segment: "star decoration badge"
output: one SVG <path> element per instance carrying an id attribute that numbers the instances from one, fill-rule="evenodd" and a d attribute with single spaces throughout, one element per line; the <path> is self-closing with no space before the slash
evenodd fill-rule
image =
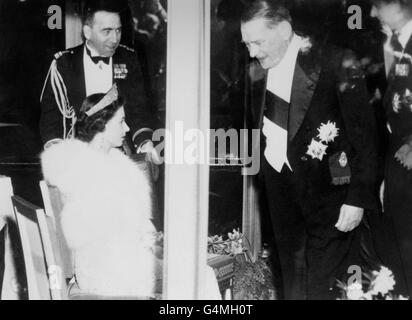
<path id="1" fill-rule="evenodd" d="M 326 143 L 333 142 L 338 135 L 339 130 L 336 126 L 336 124 L 337 123 L 328 121 L 326 124 L 321 123 L 321 125 L 318 129 L 319 134 L 317 136 L 321 141 Z"/>
<path id="2" fill-rule="evenodd" d="M 306 154 L 312 157 L 312 159 L 318 159 L 321 161 L 326 153 L 327 145 L 326 145 L 321 142 L 317 141 L 314 139 L 313 138 L 307 150 Z"/>
<path id="3" fill-rule="evenodd" d="M 321 123 L 320 127 L 317 129 L 318 135 L 314 138 L 312 140 L 308 147 L 306 154 L 311 156 L 313 160 L 314 159 L 319 159 L 321 162 L 326 154 L 326 152 L 329 143 L 334 141 L 338 137 L 339 133 L 339 128 L 337 128 L 335 122 L 327 121 L 327 123 Z"/>

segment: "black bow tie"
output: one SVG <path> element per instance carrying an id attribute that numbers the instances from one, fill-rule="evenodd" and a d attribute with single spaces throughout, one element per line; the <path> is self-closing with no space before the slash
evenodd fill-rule
<path id="1" fill-rule="evenodd" d="M 86 51 L 89 57 L 90 57 L 94 64 L 98 64 L 100 60 L 101 61 L 107 65 L 110 63 L 110 57 L 94 56 L 92 56 L 90 50 L 89 50 L 86 45 Z"/>

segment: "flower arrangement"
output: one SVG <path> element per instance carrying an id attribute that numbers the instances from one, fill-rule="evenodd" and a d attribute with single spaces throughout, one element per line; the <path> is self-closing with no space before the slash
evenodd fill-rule
<path id="1" fill-rule="evenodd" d="M 311 156 L 313 160 L 314 159 L 319 159 L 321 162 L 325 154 L 328 146 L 328 143 L 333 142 L 338 135 L 339 131 L 339 127 L 338 129 L 335 122 L 328 121 L 326 124 L 322 123 L 318 129 L 318 133 L 317 137 L 312 139 L 311 143 L 308 145 L 308 149 L 306 154 Z"/>
<path id="2" fill-rule="evenodd" d="M 233 282 L 233 300 L 276 300 L 276 292 L 273 283 L 273 278 L 269 263 L 266 259 L 259 259 L 255 262 L 243 262 L 235 261 L 235 274 Z"/>
<path id="3" fill-rule="evenodd" d="M 215 235 L 208 238 L 208 252 L 211 253 L 225 255 L 231 255 L 235 257 L 235 275 L 233 281 L 233 300 L 269 300 L 275 298 L 275 292 L 269 260 L 259 257 L 254 263 L 249 255 L 248 242 L 246 238 L 239 230 L 234 229 L 233 232 L 229 232 L 227 239 L 223 240 L 223 236 Z"/>
<path id="4" fill-rule="evenodd" d="M 360 284 L 357 280 L 348 285 L 338 281 L 339 285 L 338 285 L 342 290 L 342 300 L 409 300 L 401 295 L 397 296 L 392 293 L 392 292 L 396 283 L 392 271 L 387 268 L 383 266 L 379 271 L 374 271 L 369 274 L 363 274 L 368 280 Z"/>
<path id="5" fill-rule="evenodd" d="M 242 233 L 238 230 L 233 229 L 232 233 L 228 232 L 228 239 L 224 240 L 222 236 L 215 235 L 208 238 L 208 252 L 211 253 L 223 255 L 237 255 L 242 254 L 247 252 L 247 248 L 244 245 L 244 237 Z"/>

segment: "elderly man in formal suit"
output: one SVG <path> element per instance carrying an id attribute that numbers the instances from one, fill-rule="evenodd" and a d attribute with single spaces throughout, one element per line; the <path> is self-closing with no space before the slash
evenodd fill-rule
<path id="1" fill-rule="evenodd" d="M 247 46 L 251 59 L 249 71 L 248 108 L 249 127 L 263 130 L 260 145 L 263 177 L 275 239 L 280 261 L 285 299 L 332 299 L 337 298 L 336 281 L 351 275 L 350 265 L 360 266 L 360 236 L 359 227 L 365 210 L 376 208 L 374 189 L 376 174 L 376 129 L 372 110 L 368 103 L 368 97 L 363 74 L 355 57 L 350 51 L 313 43 L 294 32 L 289 11 L 280 1 L 256 0 L 245 6 L 241 20 L 241 30 L 243 42 Z"/>
<path id="2" fill-rule="evenodd" d="M 387 37 L 384 48 L 388 85 L 383 101 L 388 124 L 389 136 L 389 142 L 386 150 L 383 205 L 385 213 L 393 222 L 400 253 L 402 265 L 402 271 L 394 270 L 398 282 L 403 281 L 403 271 L 406 281 L 406 288 L 400 288 L 400 292 L 412 297 L 412 92 L 412 2 L 408 0 L 371 0 L 372 4 L 371 15 L 379 20 Z"/>
<path id="3" fill-rule="evenodd" d="M 96 93 L 106 93 L 116 82 L 120 94 L 126 99 L 125 107 L 126 121 L 131 129 L 131 138 L 138 151 L 150 152 L 155 150 L 151 141 L 152 131 L 155 125 L 155 118 L 150 107 L 145 84 L 138 58 L 133 49 L 120 44 L 122 29 L 120 17 L 121 8 L 117 2 L 113 1 L 96 0 L 89 2 L 83 21 L 83 33 L 85 41 L 82 45 L 56 54 L 46 79 L 41 98 L 40 132 L 45 148 L 51 144 L 70 137 L 74 136 L 73 128 L 76 116 L 80 109 L 83 101 L 86 97 Z"/>

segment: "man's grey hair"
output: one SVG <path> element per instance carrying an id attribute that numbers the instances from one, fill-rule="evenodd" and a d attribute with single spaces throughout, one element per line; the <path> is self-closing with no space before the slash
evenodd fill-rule
<path id="1" fill-rule="evenodd" d="M 267 22 L 269 27 L 277 26 L 280 22 L 287 21 L 292 24 L 292 21 L 290 13 L 283 1 L 279 0 L 254 0 L 246 4 L 242 10 L 241 21 L 242 24 L 260 18 L 264 18 Z"/>

